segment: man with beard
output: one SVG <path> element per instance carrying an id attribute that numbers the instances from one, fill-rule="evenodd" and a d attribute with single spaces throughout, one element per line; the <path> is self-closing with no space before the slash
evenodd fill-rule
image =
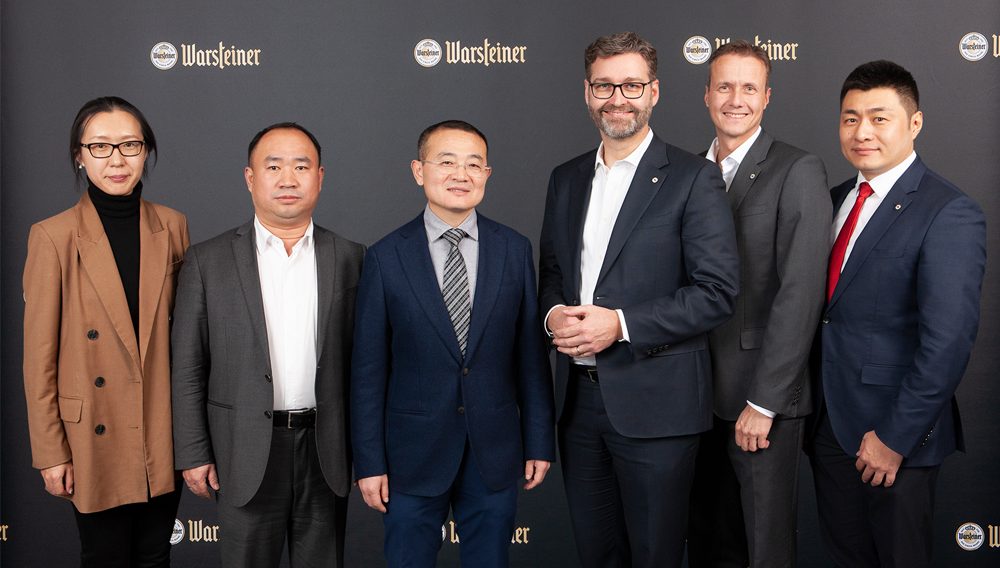
<path id="1" fill-rule="evenodd" d="M 540 246 L 540 306 L 547 332 L 558 350 L 555 391 L 563 476 L 580 559 L 584 568 L 620 566 L 668 567 L 682 565 L 689 498 L 700 433 L 712 428 L 712 396 L 707 331 L 726 321 L 732 314 L 738 290 L 739 268 L 733 220 L 726 200 L 725 185 L 715 164 L 662 142 L 646 124 L 659 97 L 656 49 L 632 31 L 596 39 L 585 51 L 585 100 L 603 140 L 599 148 L 555 168 L 550 179 Z"/>

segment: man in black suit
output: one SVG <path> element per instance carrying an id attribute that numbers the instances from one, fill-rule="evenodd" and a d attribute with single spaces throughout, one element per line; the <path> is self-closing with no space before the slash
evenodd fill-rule
<path id="1" fill-rule="evenodd" d="M 323 179 L 319 144 L 310 132 L 295 123 L 280 123 L 260 131 L 250 144 L 245 178 L 254 203 L 254 220 L 188 249 L 179 277 L 172 333 L 172 393 L 175 465 L 195 495 L 209 497 L 208 486 L 216 490 L 223 566 L 269 568 L 278 566 L 287 534 L 291 566 L 342 565 L 351 465 L 346 421 L 356 298 L 365 248 L 313 224 L 312 217 Z"/>
<path id="2" fill-rule="evenodd" d="M 585 51 L 585 100 L 603 139 L 600 147 L 554 169 L 550 180 L 540 246 L 540 304 L 546 327 L 558 351 L 555 385 L 559 439 L 565 485 L 580 559 L 584 567 L 623 566 L 670 567 L 682 563 L 690 489 L 700 433 L 712 427 L 710 364 L 706 332 L 730 318 L 738 290 L 738 260 L 733 224 L 718 167 L 703 159 L 662 142 L 648 127 L 649 116 L 659 97 L 655 49 L 632 31 L 596 39 Z"/>
<path id="3" fill-rule="evenodd" d="M 824 300 L 825 268 L 830 246 L 828 224 L 832 214 L 824 167 L 821 159 L 775 139 L 759 126 L 769 99 L 770 60 L 765 50 L 742 39 L 722 45 L 709 59 L 709 80 L 704 97 L 718 135 L 705 155 L 722 170 L 739 243 L 741 288 L 734 317 L 709 333 L 714 393 L 715 426 L 702 437 L 691 504 L 688 550 L 691 567 L 794 567 L 796 560 L 797 496 L 800 454 L 805 430 L 805 417 L 811 410 L 808 356 Z"/>

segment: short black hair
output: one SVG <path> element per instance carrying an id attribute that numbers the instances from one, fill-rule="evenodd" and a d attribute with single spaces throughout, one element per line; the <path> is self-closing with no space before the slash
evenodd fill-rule
<path id="1" fill-rule="evenodd" d="M 878 88 L 886 88 L 893 89 L 897 94 L 910 117 L 919 110 L 919 92 L 916 82 L 911 73 L 901 66 L 893 62 L 885 60 L 877 60 L 860 65 L 851 72 L 843 84 L 839 100 L 842 105 L 847 93 L 851 90 L 869 91 Z"/>
<path id="2" fill-rule="evenodd" d="M 158 156 L 155 136 L 148 122 L 142 113 L 133 105 L 127 101 L 117 96 L 106 96 L 93 99 L 84 104 L 79 111 L 71 127 L 70 140 L 70 158 L 77 188 L 80 184 L 82 171 L 78 166 L 78 160 L 81 150 L 82 136 L 89 122 L 95 115 L 106 112 L 122 111 L 131 114 L 139 123 L 144 145 L 147 151 L 147 155 L 152 154 L 154 158 L 154 166 Z M 147 175 L 147 167 L 144 162 L 143 169 L 143 176 Z"/>
<path id="3" fill-rule="evenodd" d="M 426 147 L 429 137 L 435 132 L 439 130 L 458 130 L 474 134 L 482 139 L 486 147 L 488 155 L 488 143 L 484 134 L 471 124 L 467 122 L 459 120 L 447 120 L 428 127 L 422 132 L 418 139 L 418 159 L 423 160 L 426 156 Z"/>
<path id="4" fill-rule="evenodd" d="M 251 141 L 248 148 L 248 166 L 252 167 L 252 155 L 261 138 L 269 132 L 273 130 L 289 129 L 298 130 L 307 136 L 314 146 L 317 152 L 318 163 L 317 166 L 321 165 L 321 147 L 318 141 L 314 135 L 304 127 L 294 122 L 282 122 L 268 126 L 257 133 Z"/>

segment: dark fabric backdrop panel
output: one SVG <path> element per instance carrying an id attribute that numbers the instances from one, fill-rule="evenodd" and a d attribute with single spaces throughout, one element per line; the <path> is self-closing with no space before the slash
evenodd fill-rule
<path id="1" fill-rule="evenodd" d="M 997 374 L 1000 347 L 997 269 L 1000 161 L 1000 6 L 993 0 L 956 2 L 846 0 L 836 3 L 713 1 L 701 3 L 559 1 L 462 3 L 431 0 L 420 3 L 374 1 L 355 5 L 314 0 L 226 2 L 30 2 L 0 0 L 0 183 L 0 338 L 2 345 L 0 392 L 0 557 L 7 566 L 73 566 L 79 547 L 70 504 L 45 494 L 38 471 L 31 469 L 22 380 L 22 275 L 29 225 L 71 207 L 78 199 L 67 157 L 68 131 L 77 110 L 90 98 L 111 94 L 126 98 L 146 113 L 160 144 L 159 160 L 145 184 L 144 197 L 186 213 L 194 243 L 251 219 L 252 207 L 242 174 L 249 140 L 262 127 L 285 120 L 297 121 L 315 133 L 323 147 L 324 189 L 314 217 L 317 223 L 368 245 L 418 214 L 426 200 L 409 171 L 419 133 L 428 124 L 457 117 L 475 124 L 489 137 L 493 172 L 480 211 L 530 237 L 536 249 L 550 169 L 600 143 L 584 105 L 583 49 L 597 36 L 633 28 L 658 48 L 661 95 L 650 125 L 663 139 L 696 153 L 705 150 L 715 135 L 703 99 L 708 67 L 688 61 L 683 48 L 690 38 L 701 36 L 714 49 L 721 40 L 746 39 L 773 47 L 772 97 L 762 125 L 775 136 L 822 157 L 832 186 L 855 174 L 838 149 L 839 86 L 855 65 L 878 58 L 893 59 L 913 72 L 921 89 L 925 126 L 915 145 L 924 162 L 979 201 L 988 218 L 989 253 L 978 342 L 958 393 L 969 451 L 947 459 L 939 481 L 934 545 L 936 565 L 993 566 L 1000 562 L 1000 489 L 994 480 L 1000 463 Z M 521 494 L 511 557 L 515 566 L 577 566 L 558 464 L 541 487 Z M 176 566 L 219 566 L 215 505 L 186 493 L 177 517 L 184 534 L 172 551 Z M 381 520 L 352 493 L 347 545 L 348 566 L 383 566 Z M 803 461 L 799 534 L 801 566 L 829 566 L 819 540 L 811 473 Z M 518 62 L 462 63 L 462 48 L 517 47 Z M 427 38 L 441 46 L 440 62 L 426 68 L 415 61 L 415 46 Z M 979 549 L 965 551 L 955 536 L 964 523 L 976 523 L 984 534 Z M 161 42 L 171 43 L 177 59 L 169 70 L 154 67 L 150 51 Z M 445 528 L 441 566 L 459 565 L 450 523 Z M 199 65 L 197 51 L 221 49 L 224 64 Z M 253 65 L 225 65 L 226 52 L 254 53 Z M 960 42 L 973 31 L 986 38 L 985 50 Z"/>

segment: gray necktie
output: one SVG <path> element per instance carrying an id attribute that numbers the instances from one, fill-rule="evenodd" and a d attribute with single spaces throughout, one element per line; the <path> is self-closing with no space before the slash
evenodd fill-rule
<path id="1" fill-rule="evenodd" d="M 466 352 L 468 334 L 471 316 L 471 308 L 467 270 L 464 259 L 458 248 L 458 244 L 467 234 L 461 229 L 451 228 L 441 236 L 450 243 L 451 247 L 445 262 L 444 271 L 443 297 L 463 356 Z"/>

